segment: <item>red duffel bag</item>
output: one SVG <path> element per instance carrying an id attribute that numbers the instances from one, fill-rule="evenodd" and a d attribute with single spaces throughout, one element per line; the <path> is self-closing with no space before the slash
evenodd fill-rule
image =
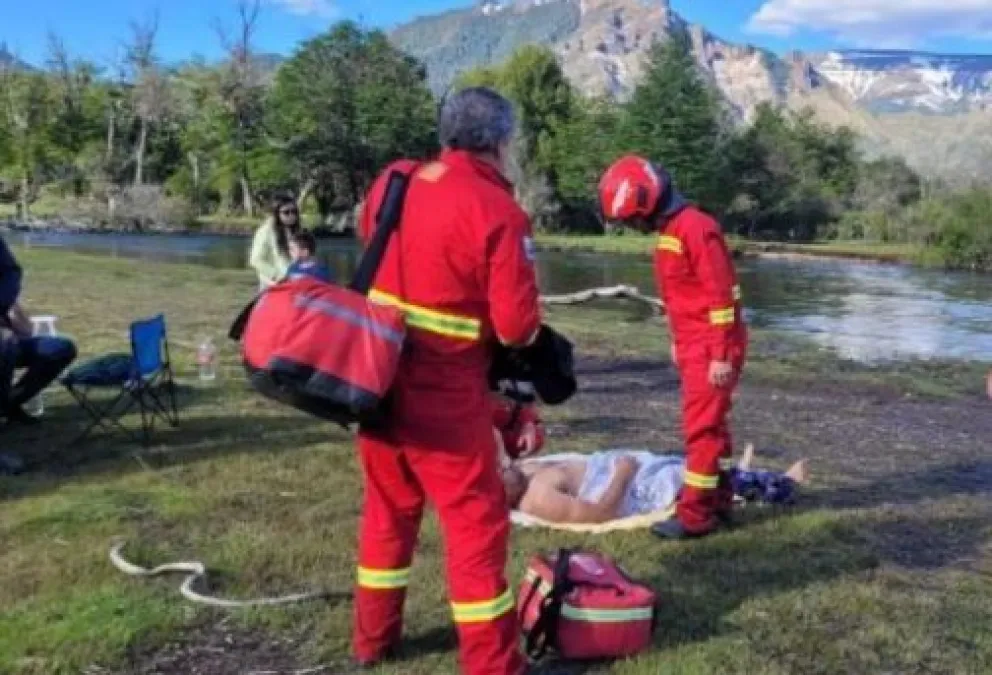
<path id="1" fill-rule="evenodd" d="M 351 290 L 309 278 L 278 284 L 264 293 L 248 318 L 243 339 L 243 357 L 252 385 L 262 394 L 317 416 L 346 425 L 353 422 L 378 423 L 386 412 L 384 405 L 397 370 L 405 336 L 405 322 L 402 312 L 396 308 L 369 302 L 366 297 Z"/>
<path id="2" fill-rule="evenodd" d="M 580 660 L 630 657 L 649 647 L 657 618 L 656 595 L 653 590 L 633 580 L 609 558 L 597 553 L 562 550 L 554 557 L 535 556 L 530 562 L 518 596 L 518 611 L 528 654 L 533 659 L 539 659 L 551 648 L 566 659 Z"/>
<path id="3" fill-rule="evenodd" d="M 397 170 L 390 175 L 385 196 L 377 216 L 376 231 L 350 286 L 346 288 L 310 278 L 282 282 L 264 291 L 242 311 L 228 332 L 231 338 L 241 342 L 242 356 L 252 386 L 264 396 L 321 418 L 347 426 L 353 423 L 372 425 L 380 424 L 388 416 L 388 398 L 399 364 L 405 341 L 406 331 L 404 316 L 398 308 L 372 302 L 366 297 L 391 235 L 399 223 L 409 177 Z"/>

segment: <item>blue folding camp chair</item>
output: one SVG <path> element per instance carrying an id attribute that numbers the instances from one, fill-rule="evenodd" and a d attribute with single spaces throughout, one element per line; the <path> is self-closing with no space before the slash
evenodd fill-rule
<path id="1" fill-rule="evenodd" d="M 109 431 L 118 430 L 146 445 L 150 442 L 156 419 L 160 419 L 174 427 L 178 427 L 178 415 L 174 380 L 171 366 L 164 314 L 152 318 L 135 322 L 130 325 L 131 354 L 108 354 L 85 363 L 72 370 L 61 379 L 62 383 L 91 418 L 90 424 L 74 442 L 80 442 L 89 436 L 97 426 Z M 137 405 L 142 421 L 142 434 L 140 438 L 120 423 L 120 419 Z M 119 388 L 120 392 L 110 403 L 101 406 L 90 400 L 89 395 L 92 389 Z"/>

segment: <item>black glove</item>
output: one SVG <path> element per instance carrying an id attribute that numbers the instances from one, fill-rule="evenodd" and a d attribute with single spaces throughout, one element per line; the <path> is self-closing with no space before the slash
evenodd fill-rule
<path id="1" fill-rule="evenodd" d="M 547 325 L 542 325 L 537 338 L 531 345 L 521 348 L 509 348 L 502 346 L 497 348 L 489 375 L 490 389 L 499 390 L 499 383 L 506 380 L 531 382 L 539 398 L 547 405 L 560 405 L 572 397 L 578 389 L 574 371 L 573 345 L 568 339 Z"/>

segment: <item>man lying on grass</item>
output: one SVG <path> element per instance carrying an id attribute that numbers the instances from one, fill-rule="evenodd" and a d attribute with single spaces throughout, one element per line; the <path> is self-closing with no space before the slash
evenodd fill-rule
<path id="1" fill-rule="evenodd" d="M 509 507 L 547 522 L 566 524 L 604 523 L 616 519 L 658 512 L 675 505 L 683 482 L 685 459 L 681 456 L 622 450 L 612 450 L 585 455 L 574 455 L 527 460 L 504 468 L 503 479 Z M 753 451 L 750 447 L 741 462 L 731 473 L 735 495 L 740 500 L 779 504 L 792 503 L 796 485 L 807 482 L 806 461 L 796 464 L 785 473 L 750 470 Z"/>

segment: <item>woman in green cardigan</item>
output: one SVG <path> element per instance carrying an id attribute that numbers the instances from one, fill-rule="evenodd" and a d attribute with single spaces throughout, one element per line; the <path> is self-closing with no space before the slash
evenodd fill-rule
<path id="1" fill-rule="evenodd" d="M 277 198 L 271 216 L 256 230 L 250 254 L 250 264 L 257 272 L 261 289 L 268 288 L 284 278 L 292 262 L 289 250 L 289 238 L 300 230 L 299 211 L 295 199 L 285 195 Z"/>

